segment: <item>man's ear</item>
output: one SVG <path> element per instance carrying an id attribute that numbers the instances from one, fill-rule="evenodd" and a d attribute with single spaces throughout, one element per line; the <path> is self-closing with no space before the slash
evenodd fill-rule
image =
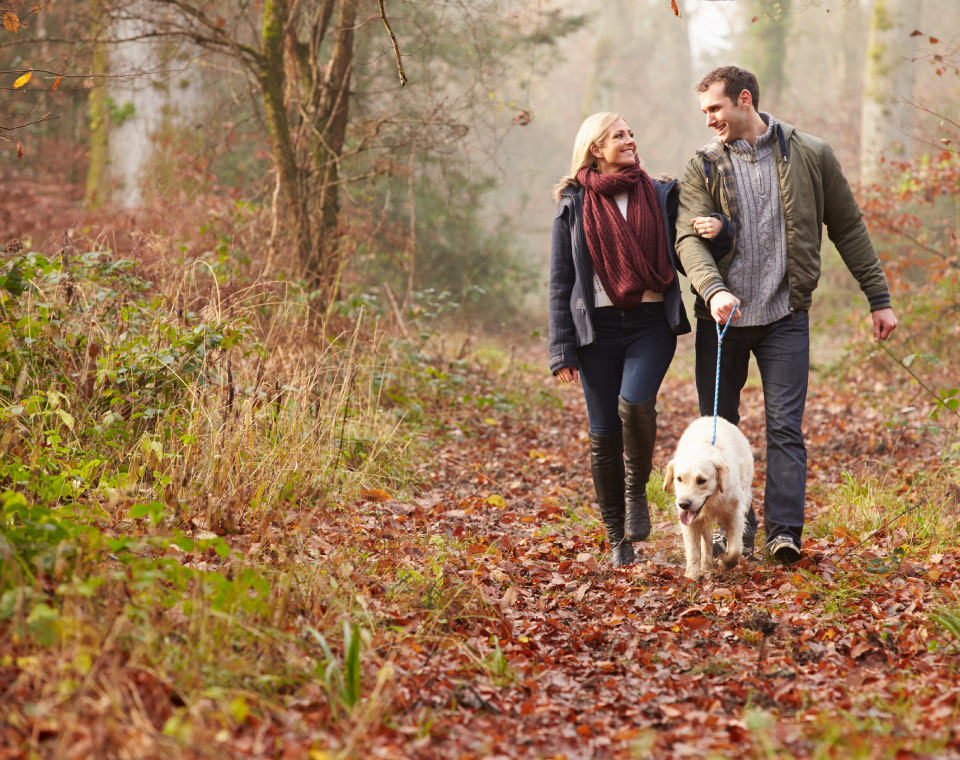
<path id="1" fill-rule="evenodd" d="M 752 97 L 750 91 L 745 88 L 741 90 L 738 96 L 737 105 L 741 108 L 749 108 L 753 106 Z"/>

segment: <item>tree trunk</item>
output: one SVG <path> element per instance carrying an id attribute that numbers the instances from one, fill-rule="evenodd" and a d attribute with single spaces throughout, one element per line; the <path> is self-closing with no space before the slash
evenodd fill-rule
<path id="1" fill-rule="evenodd" d="M 336 35 L 324 82 L 319 112 L 321 131 L 315 142 L 314 154 L 317 166 L 322 168 L 322 183 L 320 191 L 320 220 L 319 239 L 308 263 L 308 270 L 318 285 L 335 289 L 340 268 L 342 252 L 338 233 L 340 161 L 345 143 L 349 101 L 349 83 L 352 69 L 357 0 L 341 0 L 340 11 Z"/>
<path id="2" fill-rule="evenodd" d="M 623 32 L 622 21 L 625 16 L 621 0 L 602 0 L 601 5 L 595 11 L 599 16 L 596 39 L 592 50 L 590 76 L 582 107 L 582 116 L 585 117 L 593 113 L 612 110 L 614 79 L 616 72 L 612 70 L 616 42 Z"/>
<path id="3" fill-rule="evenodd" d="M 779 110 L 786 84 L 786 74 L 785 61 L 791 17 L 791 0 L 752 0 L 747 6 L 750 22 L 747 28 L 746 65 L 757 76 L 760 87 L 760 102 L 763 110 L 774 113 Z"/>
<path id="4" fill-rule="evenodd" d="M 95 80 L 89 93 L 88 108 L 90 131 L 90 146 L 84 205 L 91 208 L 99 207 L 109 199 L 108 174 L 109 130 L 109 116 L 107 102 L 108 95 L 106 79 Z M 92 69 L 94 74 L 107 74 L 108 58 L 106 46 L 103 42 L 96 42 L 92 58 Z"/>
<path id="5" fill-rule="evenodd" d="M 289 9 L 285 0 L 267 0 L 264 4 L 262 38 L 261 61 L 258 76 L 263 98 L 264 111 L 270 137 L 272 154 L 278 175 L 278 184 L 282 201 L 282 216 L 287 219 L 287 234 L 293 239 L 299 260 L 309 267 L 313 249 L 313 238 L 296 160 L 285 104 L 284 28 L 288 20 Z"/>
<path id="6" fill-rule="evenodd" d="M 912 123 L 912 108 L 908 103 L 912 97 L 915 72 L 910 59 L 909 41 L 911 32 L 919 25 L 922 0 L 874 0 L 862 103 L 861 158 L 861 181 L 867 183 L 877 182 L 882 176 L 882 157 L 904 157 Z"/>

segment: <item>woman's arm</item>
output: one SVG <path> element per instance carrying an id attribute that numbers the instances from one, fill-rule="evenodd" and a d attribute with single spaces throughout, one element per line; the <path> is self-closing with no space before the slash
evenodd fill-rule
<path id="1" fill-rule="evenodd" d="M 555 374 L 562 368 L 578 368 L 576 352 L 576 333 L 570 308 L 571 296 L 576 277 L 572 252 L 570 215 L 572 211 L 572 203 L 561 200 L 554 220 L 552 233 L 549 293 L 549 364 L 551 372 Z"/>

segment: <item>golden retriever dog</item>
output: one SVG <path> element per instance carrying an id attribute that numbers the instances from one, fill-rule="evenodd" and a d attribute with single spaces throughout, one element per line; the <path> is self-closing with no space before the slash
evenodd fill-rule
<path id="1" fill-rule="evenodd" d="M 674 491 L 686 556 L 686 577 L 696 581 L 703 574 L 712 572 L 714 567 L 711 527 L 715 523 L 720 525 L 727 537 L 727 551 L 719 558 L 726 569 L 734 568 L 740 560 L 745 517 L 751 502 L 754 465 L 750 444 L 738 428 L 723 418 L 717 418 L 716 443 L 713 445 L 714 417 L 701 417 L 690 424 L 680 438 L 673 458 L 667 465 L 664 475 L 664 489 Z"/>

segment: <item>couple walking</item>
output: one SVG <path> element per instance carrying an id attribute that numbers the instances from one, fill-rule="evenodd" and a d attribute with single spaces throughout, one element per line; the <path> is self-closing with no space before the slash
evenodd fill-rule
<path id="1" fill-rule="evenodd" d="M 819 275 L 822 225 L 869 302 L 875 340 L 885 340 L 897 326 L 885 276 L 849 185 L 829 144 L 759 110 L 758 79 L 746 69 L 728 65 L 711 71 L 696 87 L 707 125 L 716 134 L 688 163 L 680 180 L 654 181 L 641 169 L 633 134 L 624 118 L 614 113 L 597 113 L 585 119 L 576 136 L 570 173 L 554 188 L 557 206 L 552 235 L 549 304 L 550 327 L 549 366 L 560 382 L 580 382 L 588 411 L 590 464 L 597 499 L 612 549 L 611 562 L 616 568 L 634 562 L 633 542 L 647 539 L 651 527 L 645 489 L 651 470 L 656 428 L 656 396 L 676 349 L 676 336 L 691 331 L 681 299 L 677 268 L 687 276 L 696 294 L 696 381 L 701 415 L 713 415 L 718 339 L 716 325 L 730 324 L 723 338 L 718 414 L 736 425 L 751 352 L 755 358 L 763 387 L 767 466 L 763 514 L 767 553 L 784 564 L 800 559 L 805 500 L 806 452 L 802 430 L 809 366 L 809 308 Z M 751 506 L 744 534 L 744 554 L 752 554 L 758 525 Z"/>

